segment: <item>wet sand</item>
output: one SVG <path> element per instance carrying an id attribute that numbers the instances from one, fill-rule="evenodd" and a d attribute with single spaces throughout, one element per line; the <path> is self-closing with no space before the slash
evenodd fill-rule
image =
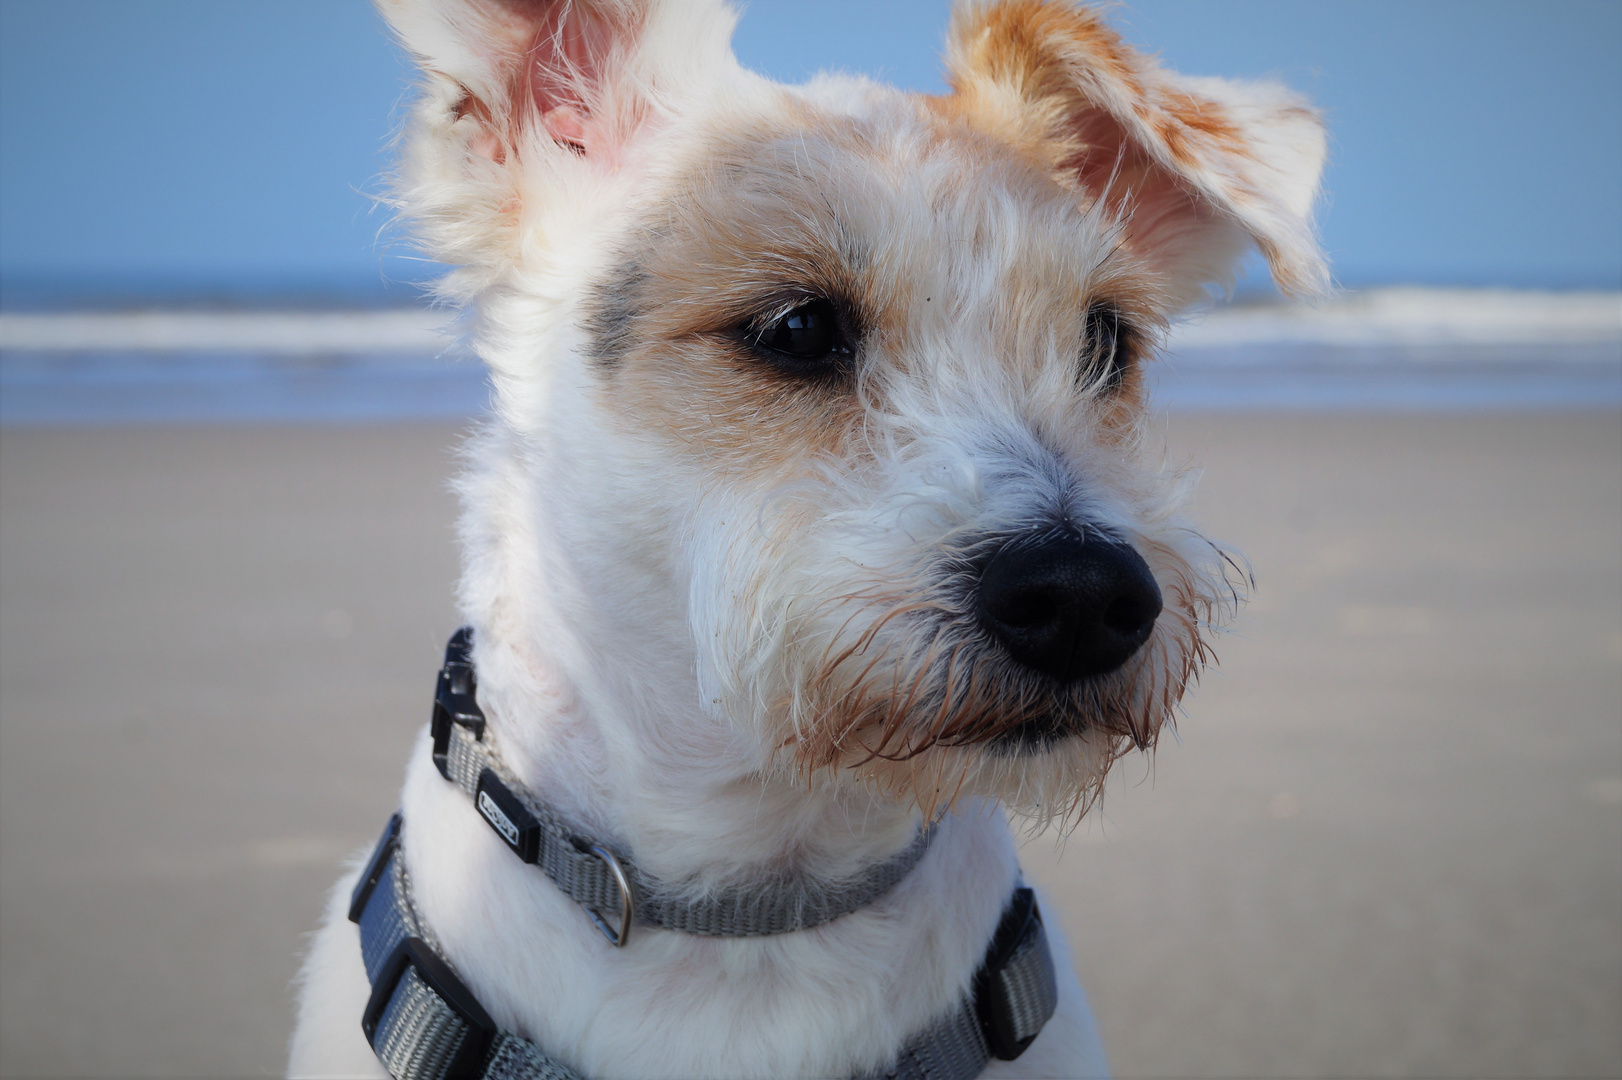
<path id="1" fill-rule="evenodd" d="M 1033 839 L 1023 857 L 1068 930 L 1118 1076 L 1601 1076 L 1622 1074 L 1622 419 L 1594 412 L 1497 417 L 1175 416 L 1165 428 L 1175 457 L 1205 463 L 1199 520 L 1251 558 L 1258 589 L 1171 740 L 1153 758 L 1123 761 L 1100 811 L 1058 851 L 1051 836 Z M 282 1068 L 298 953 L 343 855 L 372 840 L 393 803 L 408 744 L 426 717 L 437 655 L 455 622 L 451 426 L 0 431 L 0 1075 L 238 1076 Z"/>

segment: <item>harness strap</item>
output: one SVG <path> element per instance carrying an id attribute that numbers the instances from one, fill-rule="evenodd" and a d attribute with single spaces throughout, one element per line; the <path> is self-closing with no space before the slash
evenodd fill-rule
<path id="1" fill-rule="evenodd" d="M 436 948 L 410 900 L 409 881 L 399 854 L 400 814 L 393 814 L 353 892 L 348 917 L 359 925 L 363 961 L 372 990 L 362 1021 L 363 1031 L 385 1069 L 396 1080 L 583 1080 L 577 1072 L 547 1055 L 532 1042 L 499 1028 Z M 966 1080 L 979 1075 L 993 1055 L 1008 1061 L 1023 1052 L 1053 1013 L 1058 998 L 1054 969 L 1039 911 L 1030 888 L 1016 887 L 977 975 L 972 994 L 909 1040 L 888 1070 L 864 1075 L 861 1080 Z"/>
<path id="2" fill-rule="evenodd" d="M 450 640 L 436 689 L 432 726 L 434 760 L 441 774 L 468 794 L 481 816 L 521 860 L 538 866 L 567 895 L 583 907 L 601 932 L 617 947 L 626 944 L 632 925 L 645 925 L 705 936 L 753 936 L 779 934 L 817 926 L 867 905 L 887 893 L 918 863 L 934 836 L 934 823 L 922 827 L 909 847 L 847 879 L 835 881 L 786 880 L 779 888 L 735 890 L 696 900 L 673 897 L 640 872 L 626 853 L 571 828 L 557 811 L 527 791 L 511 775 L 486 737 L 486 719 L 476 700 L 476 678 L 471 658 L 472 630 L 464 626 Z"/>
<path id="3" fill-rule="evenodd" d="M 401 817 L 393 814 L 352 895 L 349 918 L 359 925 L 363 961 L 372 991 L 362 1018 L 362 1030 L 387 1072 L 397 1080 L 582 1080 L 576 1073 L 546 1056 L 529 1041 L 501 1030 L 438 953 L 410 900 L 408 879 L 397 852 Z"/>

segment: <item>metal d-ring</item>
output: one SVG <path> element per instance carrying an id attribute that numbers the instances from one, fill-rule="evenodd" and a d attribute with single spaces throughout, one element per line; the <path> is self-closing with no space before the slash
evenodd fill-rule
<path id="1" fill-rule="evenodd" d="M 617 857 L 609 850 L 597 844 L 591 844 L 585 849 L 605 863 L 614 879 L 621 898 L 620 925 L 618 931 L 614 930 L 596 910 L 587 907 L 586 911 L 597 928 L 615 948 L 624 947 L 628 940 L 635 914 L 635 900 L 629 879 Z"/>

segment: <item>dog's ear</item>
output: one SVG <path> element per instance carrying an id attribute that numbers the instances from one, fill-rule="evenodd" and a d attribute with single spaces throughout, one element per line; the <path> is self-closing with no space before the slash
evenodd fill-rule
<path id="1" fill-rule="evenodd" d="M 378 7 L 426 77 L 405 142 L 397 195 L 435 259 L 479 270 L 497 270 L 516 256 L 516 226 L 525 214 L 545 214 L 549 203 L 576 217 L 587 213 L 590 201 L 636 173 L 647 137 L 665 124 L 691 94 L 737 66 L 729 46 L 736 17 L 721 0 L 376 0 Z"/>
<path id="2" fill-rule="evenodd" d="M 1230 285 L 1238 256 L 1252 243 L 1263 253 L 1280 288 L 1289 294 L 1317 294 L 1327 289 L 1328 271 L 1315 239 L 1312 212 L 1325 153 L 1325 135 L 1318 115 L 1291 91 L 1281 85 L 1178 76 L 1127 45 L 1096 13 L 1058 0 L 1005 0 L 995 4 L 960 3 L 954 15 L 947 51 L 951 111 L 986 131 L 1029 147 L 1052 164 L 1061 177 L 1121 214 L 1128 244 L 1164 274 L 1179 304 L 1200 300 L 1206 285 Z"/>

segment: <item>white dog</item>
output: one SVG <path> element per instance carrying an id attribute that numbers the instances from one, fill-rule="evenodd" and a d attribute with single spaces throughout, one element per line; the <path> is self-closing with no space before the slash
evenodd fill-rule
<path id="1" fill-rule="evenodd" d="M 1316 115 L 1283 87 L 1176 76 L 1124 45 L 1096 14 L 1053 0 L 961 5 L 947 43 L 951 94 L 928 98 L 841 76 L 785 88 L 740 68 L 729 50 L 734 16 L 719 0 L 382 0 L 383 11 L 425 74 L 405 148 L 398 196 L 432 256 L 454 267 L 441 290 L 472 311 L 470 338 L 495 380 L 494 415 L 471 445 L 463 481 L 466 621 L 441 679 L 439 715 L 409 763 L 396 836 L 339 885 L 305 967 L 292 1074 L 504 1077 L 1083 1076 L 1106 1066 L 1064 947 L 1022 890 L 1004 807 L 1034 822 L 1079 818 L 1121 752 L 1150 747 L 1208 654 L 1204 638 L 1239 597 L 1225 555 L 1176 517 L 1189 481 L 1143 458 L 1144 364 L 1169 317 L 1227 282 L 1242 251 L 1259 247 L 1284 290 L 1310 294 L 1327 280 L 1310 221 L 1325 145 Z"/>

